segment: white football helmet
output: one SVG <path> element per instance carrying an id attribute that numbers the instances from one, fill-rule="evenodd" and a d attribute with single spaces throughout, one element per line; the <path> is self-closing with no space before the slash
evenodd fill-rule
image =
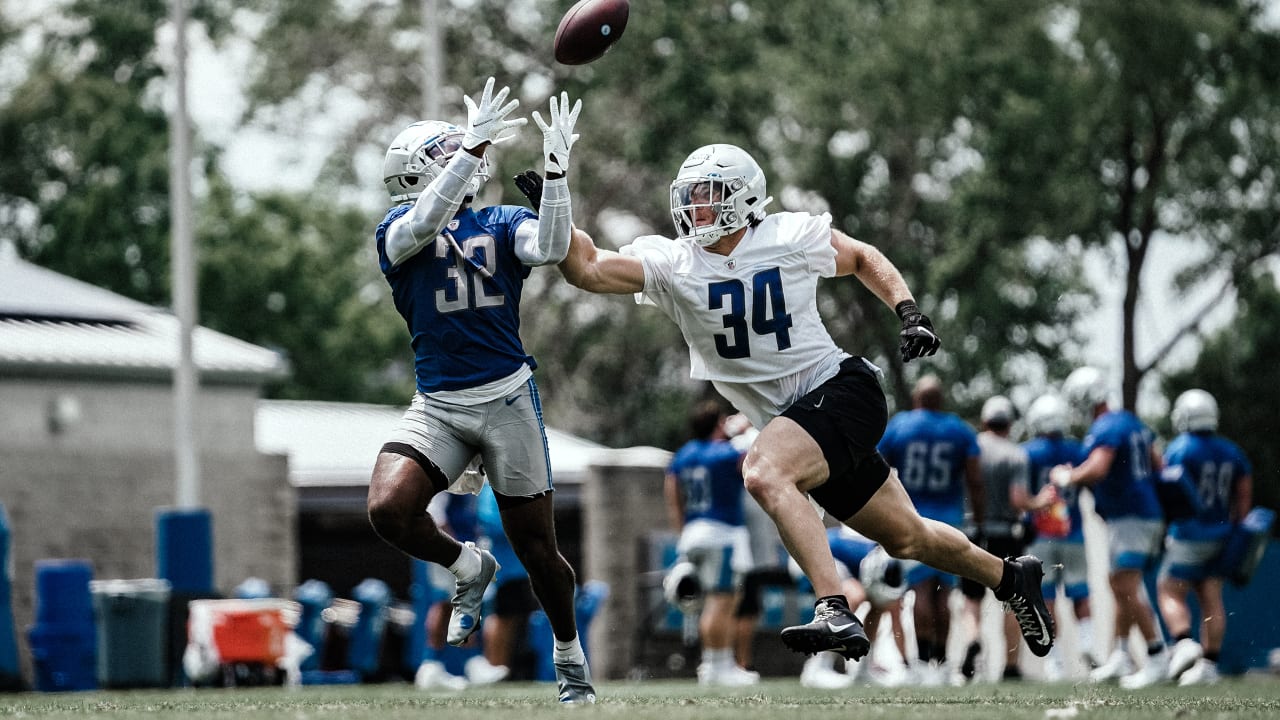
<path id="1" fill-rule="evenodd" d="M 1078 411 L 1092 411 L 1095 406 L 1108 401 L 1109 392 L 1106 379 L 1102 371 L 1094 367 L 1084 366 L 1077 369 L 1070 374 L 1063 383 L 1062 390 L 1063 395 L 1069 404 Z"/>
<path id="2" fill-rule="evenodd" d="M 980 418 L 983 423 L 1001 423 L 1008 424 L 1013 422 L 1015 412 L 1012 402 L 1006 397 L 1002 395 L 994 395 L 986 400 L 981 409 Z"/>
<path id="3" fill-rule="evenodd" d="M 1046 394 L 1037 398 L 1028 409 L 1026 419 L 1027 424 L 1031 432 L 1036 435 L 1065 434 L 1068 428 L 1070 415 L 1069 408 L 1060 396 L 1053 394 Z"/>
<path id="4" fill-rule="evenodd" d="M 712 144 L 697 149 L 685 160 L 670 188 L 671 211 L 678 237 L 691 239 L 704 247 L 714 244 L 723 237 L 764 218 L 766 214 L 765 207 L 773 199 L 766 196 L 766 180 L 763 172 L 751 155 L 737 146 L 726 144 Z M 703 216 L 704 222 L 698 223 L 699 214 Z M 714 219 L 707 218 L 708 209 Z"/>
<path id="5" fill-rule="evenodd" d="M 905 563 L 890 556 L 881 546 L 877 545 L 860 561 L 859 572 L 860 579 L 866 590 L 868 598 L 874 605 L 883 606 L 903 597 L 907 589 Z"/>
<path id="6" fill-rule="evenodd" d="M 1172 420 L 1174 428 L 1177 432 L 1216 432 L 1218 426 L 1219 414 L 1218 406 L 1213 396 L 1209 393 L 1200 389 L 1191 389 L 1179 395 L 1175 402 L 1172 414 Z"/>
<path id="7" fill-rule="evenodd" d="M 672 567 L 663 580 L 663 593 L 666 600 L 682 612 L 689 615 L 698 613 L 702 607 L 705 596 L 701 581 L 698 575 L 696 566 L 687 561 L 679 561 Z"/>
<path id="8" fill-rule="evenodd" d="M 399 133 L 388 148 L 384 160 L 384 182 L 394 202 L 414 201 L 430 182 L 438 176 L 448 162 L 460 148 L 464 133 L 464 129 L 444 121 L 419 121 L 410 125 Z M 465 193 L 468 198 L 475 196 L 489 177 L 488 159 L 484 156 Z"/>

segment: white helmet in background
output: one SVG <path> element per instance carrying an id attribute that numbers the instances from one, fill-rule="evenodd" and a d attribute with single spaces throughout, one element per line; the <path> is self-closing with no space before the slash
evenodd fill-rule
<path id="1" fill-rule="evenodd" d="M 1046 394 L 1037 398 L 1028 409 L 1026 421 L 1031 432 L 1036 435 L 1065 434 L 1068 428 L 1070 412 L 1065 402 L 1060 396 L 1053 394 Z"/>
<path id="2" fill-rule="evenodd" d="M 881 546 L 877 545 L 862 559 L 859 568 L 859 577 L 866 590 L 868 598 L 874 605 L 882 606 L 902 598 L 907 590 L 906 575 L 907 568 L 905 563 L 890 556 Z"/>
<path id="3" fill-rule="evenodd" d="M 672 605 L 684 613 L 690 615 L 698 613 L 703 605 L 705 594 L 695 566 L 687 561 L 679 561 L 669 571 L 663 581 L 663 590 L 664 598 Z"/>
<path id="4" fill-rule="evenodd" d="M 1008 398 L 1002 395 L 994 395 L 986 400 L 981 409 L 980 418 L 981 422 L 988 424 L 994 423 L 1007 425 L 1013 422 L 1015 414 L 1014 406 Z"/>
<path id="5" fill-rule="evenodd" d="M 465 130 L 455 125 L 441 121 L 419 121 L 410 125 L 398 134 L 389 147 L 384 158 L 384 182 L 394 202 L 398 203 L 415 200 L 432 180 L 439 176 L 446 164 L 460 148 Z M 484 157 L 469 184 L 466 195 L 473 198 L 489 177 L 488 159 Z"/>
<path id="6" fill-rule="evenodd" d="M 1090 411 L 1099 404 L 1107 402 L 1109 393 L 1106 377 L 1101 370 L 1088 366 L 1084 366 L 1077 369 L 1070 374 L 1063 383 L 1062 392 L 1067 402 L 1077 411 Z"/>
<path id="7" fill-rule="evenodd" d="M 773 199 L 766 196 L 766 180 L 763 172 L 754 159 L 744 150 L 731 144 L 712 144 L 697 149 L 685 160 L 670 188 L 671 215 L 679 238 L 690 238 L 703 247 L 714 244 L 723 237 L 765 218 L 765 206 Z M 700 226 L 696 223 L 696 215 L 699 208 L 710 208 L 715 217 L 713 222 Z"/>
<path id="8" fill-rule="evenodd" d="M 1218 406 L 1213 396 L 1209 393 L 1200 389 L 1192 389 L 1184 392 L 1176 399 L 1172 413 L 1172 420 L 1174 428 L 1177 432 L 1215 432 L 1218 426 L 1219 416 Z"/>

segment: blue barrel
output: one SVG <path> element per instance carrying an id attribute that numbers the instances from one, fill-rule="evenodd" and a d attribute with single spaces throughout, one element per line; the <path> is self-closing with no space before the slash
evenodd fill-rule
<path id="1" fill-rule="evenodd" d="M 195 594 L 209 596 L 214 592 L 213 548 L 213 527 L 211 511 L 203 508 L 163 508 L 156 511 L 157 576 L 170 582 L 172 592 L 176 595 Z"/>
<path id="2" fill-rule="evenodd" d="M 66 560 L 40 560 L 35 563 L 36 623 L 28 629 L 28 638 L 35 674 L 36 690 L 51 692 L 87 690 L 96 689 L 96 632 L 90 583 L 93 575 L 91 564 L 87 560 L 70 559 Z"/>
<path id="3" fill-rule="evenodd" d="M 386 623 L 385 612 L 391 598 L 390 590 L 385 582 L 374 578 L 367 578 L 354 588 L 352 598 L 360 604 L 360 611 L 355 627 L 352 629 L 348 651 L 348 667 L 366 677 L 374 676 L 379 668 L 382 642 Z"/>
<path id="4" fill-rule="evenodd" d="M 0 502 L 0 691 L 22 689 L 23 683 L 18 657 L 15 626 L 12 609 L 12 570 L 10 554 L 11 535 L 8 517 L 4 505 Z"/>
<path id="5" fill-rule="evenodd" d="M 332 604 L 333 596 L 330 586 L 323 581 L 311 579 L 298 586 L 294 593 L 294 599 L 300 605 L 300 616 L 294 631 L 301 639 L 311 645 L 314 650 L 299 666 L 302 671 L 319 670 L 323 656 L 327 634 L 327 626 L 322 613 Z"/>

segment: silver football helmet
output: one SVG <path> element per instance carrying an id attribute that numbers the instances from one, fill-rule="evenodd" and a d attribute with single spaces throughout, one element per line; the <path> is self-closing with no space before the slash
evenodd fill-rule
<path id="1" fill-rule="evenodd" d="M 877 545 L 860 561 L 859 576 L 869 598 L 873 605 L 882 606 L 902 598 L 907 590 L 906 576 L 907 564 L 890 556 L 881 546 Z"/>
<path id="2" fill-rule="evenodd" d="M 705 592 L 697 572 L 696 566 L 685 560 L 681 560 L 674 565 L 664 578 L 662 585 L 664 597 L 668 602 L 685 614 L 692 615 L 700 611 L 705 598 Z"/>
<path id="3" fill-rule="evenodd" d="M 399 133 L 388 148 L 384 160 L 384 182 L 394 202 L 414 201 L 430 182 L 437 177 L 456 152 L 460 150 L 464 132 L 463 128 L 443 121 L 419 121 L 410 125 Z M 471 180 L 466 193 L 467 198 L 475 196 L 489 177 L 488 159 L 484 157 Z"/>
<path id="4" fill-rule="evenodd" d="M 1088 366 L 1078 368 L 1070 374 L 1063 383 L 1062 392 L 1068 403 L 1075 409 L 1079 411 L 1090 411 L 1097 405 L 1108 401 L 1109 392 L 1106 378 L 1101 370 Z"/>
<path id="5" fill-rule="evenodd" d="M 751 224 L 755 224 L 766 216 L 765 207 L 773 198 L 766 196 L 766 180 L 763 172 L 751 155 L 737 146 L 726 144 L 712 144 L 697 149 L 685 160 L 670 188 L 671 213 L 678 237 L 689 238 L 704 247 L 714 244 L 723 237 Z"/>
<path id="6" fill-rule="evenodd" d="M 1070 415 L 1069 408 L 1060 396 L 1053 394 L 1045 394 L 1033 401 L 1027 411 L 1026 422 L 1031 432 L 1036 435 L 1066 434 L 1069 425 Z"/>
<path id="7" fill-rule="evenodd" d="M 1172 414 L 1172 420 L 1174 428 L 1177 432 L 1216 432 L 1218 426 L 1219 416 L 1218 406 L 1213 396 L 1209 393 L 1200 389 L 1191 389 L 1179 395 L 1175 402 Z"/>

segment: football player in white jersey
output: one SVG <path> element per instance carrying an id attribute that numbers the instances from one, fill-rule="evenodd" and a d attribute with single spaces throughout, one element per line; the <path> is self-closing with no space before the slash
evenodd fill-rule
<path id="1" fill-rule="evenodd" d="M 678 237 L 643 236 L 618 252 L 597 249 L 588 235 L 575 227 L 569 253 L 559 266 L 569 283 L 595 293 L 636 294 L 638 302 L 656 304 L 678 324 L 689 347 L 692 377 L 708 380 L 761 430 L 744 463 L 745 487 L 774 520 L 786 547 L 813 584 L 818 599 L 812 623 L 783 629 L 782 640 L 791 649 L 809 654 L 833 649 L 856 661 L 869 651 L 867 635 L 848 607 L 822 522 L 805 495 L 847 525 L 884 546 L 893 557 L 916 560 L 983 583 L 1010 605 L 1034 654 L 1044 656 L 1053 643 L 1053 623 L 1041 597 L 1042 564 L 1032 556 L 1003 560 L 974 545 L 957 529 L 921 518 L 876 447 L 887 422 L 887 405 L 876 366 L 835 346 L 818 313 L 816 291 L 819 278 L 852 275 L 897 313 L 902 322 L 901 353 L 904 361 L 935 353 L 941 343 L 895 266 L 878 250 L 832 227 L 830 216 L 786 211 L 769 215 L 764 172 L 746 151 L 729 144 L 713 144 L 695 150 L 684 162 L 670 188 L 672 214 Z"/>

